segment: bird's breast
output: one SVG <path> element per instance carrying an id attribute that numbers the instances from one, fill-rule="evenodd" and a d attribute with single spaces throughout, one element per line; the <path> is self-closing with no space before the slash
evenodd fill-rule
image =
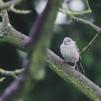
<path id="1" fill-rule="evenodd" d="M 68 47 L 70 46 L 61 45 L 60 47 L 60 51 L 64 59 L 70 61 L 75 62 L 79 61 L 79 52 L 78 52 L 76 47 L 71 47 L 73 46 Z"/>

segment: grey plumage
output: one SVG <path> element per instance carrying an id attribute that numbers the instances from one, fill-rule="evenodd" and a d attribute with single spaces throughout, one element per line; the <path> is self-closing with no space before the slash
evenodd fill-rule
<path id="1" fill-rule="evenodd" d="M 62 56 L 66 62 L 70 62 L 75 64 L 79 61 L 80 55 L 77 47 L 75 41 L 74 41 L 70 38 L 69 37 L 65 37 L 61 45 L 60 46 L 60 51 L 62 55 Z"/>

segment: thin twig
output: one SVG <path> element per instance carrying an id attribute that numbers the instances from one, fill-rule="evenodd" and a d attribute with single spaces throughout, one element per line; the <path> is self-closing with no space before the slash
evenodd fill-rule
<path id="1" fill-rule="evenodd" d="M 88 0 L 85 0 L 86 6 L 87 4 L 87 9 L 90 10 L 91 10 Z"/>
<path id="2" fill-rule="evenodd" d="M 24 68 L 12 71 L 5 70 L 1 68 L 0 69 L 0 74 L 4 75 L 5 76 L 11 76 L 15 78 L 18 74 L 21 74 L 24 70 Z"/>
<path id="3" fill-rule="evenodd" d="M 15 5 L 12 5 L 10 8 L 11 11 L 15 13 L 22 14 L 28 14 L 32 12 L 32 10 L 27 10 L 17 9 L 16 10 Z"/>
<path id="4" fill-rule="evenodd" d="M 95 41 L 99 35 L 101 33 L 96 33 L 95 35 L 87 45 L 82 49 L 80 53 L 81 55 L 90 48 L 88 47 L 92 47 L 91 46 Z"/>
<path id="5" fill-rule="evenodd" d="M 72 15 L 68 14 L 68 12 L 66 10 L 62 9 L 60 9 L 61 12 L 69 16 L 75 21 L 88 25 L 94 29 L 98 32 L 101 33 L 101 28 L 94 24 L 88 21 L 78 17 L 76 17 L 71 14 Z"/>
<path id="6" fill-rule="evenodd" d="M 0 10 L 4 9 L 8 9 L 9 8 L 13 5 L 15 5 L 20 3 L 24 0 L 15 0 L 9 1 L 5 3 L 2 4 L 2 1 L 0 0 Z"/>
<path id="7" fill-rule="evenodd" d="M 94 29 L 98 32 L 101 33 L 101 28 L 94 24 L 88 21 L 78 17 L 71 16 L 72 19 L 78 22 L 88 25 Z"/>
<path id="8" fill-rule="evenodd" d="M 6 78 L 7 77 L 1 77 L 0 79 L 0 83 L 4 81 Z"/>
<path id="9" fill-rule="evenodd" d="M 92 13 L 90 9 L 86 9 L 88 10 L 80 11 L 81 12 L 77 11 L 79 12 L 74 11 L 66 10 L 66 13 L 68 13 L 68 15 L 72 15 L 75 16 L 88 14 Z M 59 10 L 60 12 L 63 11 L 61 8 Z"/>

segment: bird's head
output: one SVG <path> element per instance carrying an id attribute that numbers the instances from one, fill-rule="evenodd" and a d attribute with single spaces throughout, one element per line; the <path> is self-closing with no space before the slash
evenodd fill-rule
<path id="1" fill-rule="evenodd" d="M 65 37 L 63 41 L 63 44 L 67 46 L 74 45 L 75 45 L 75 41 L 74 41 L 70 38 L 69 37 Z"/>

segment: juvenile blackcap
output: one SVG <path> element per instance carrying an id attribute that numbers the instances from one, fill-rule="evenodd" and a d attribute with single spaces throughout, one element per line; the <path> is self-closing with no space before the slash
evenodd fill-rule
<path id="1" fill-rule="evenodd" d="M 64 59 L 65 63 L 66 62 L 74 68 L 75 68 L 76 63 L 79 61 L 80 56 L 79 51 L 75 42 L 76 41 L 74 41 L 70 38 L 69 37 L 65 37 L 61 45 L 60 46 L 60 50 L 61 54 Z"/>

